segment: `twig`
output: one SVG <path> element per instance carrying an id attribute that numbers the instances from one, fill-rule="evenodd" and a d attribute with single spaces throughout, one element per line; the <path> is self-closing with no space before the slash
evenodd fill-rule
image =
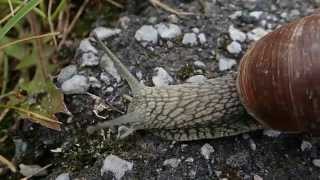
<path id="1" fill-rule="evenodd" d="M 12 14 L 9 14 L 7 15 L 0 20 L 0 24 L 4 23 L 6 20 L 13 16 Z M 14 13 L 18 11 L 23 5 L 24 4 L 21 4 L 15 8 L 12 12 Z"/>
<path id="2" fill-rule="evenodd" d="M 51 0 L 49 0 L 48 10 L 47 14 L 48 18 L 48 22 L 50 30 L 51 34 L 52 33 L 54 32 L 54 28 L 52 20 L 52 18 L 51 14 L 53 1 Z M 57 41 L 55 36 L 53 36 L 53 39 L 55 47 L 57 47 Z"/>
<path id="3" fill-rule="evenodd" d="M 0 115 L 0 122 L 3 120 L 6 115 L 10 110 L 11 109 L 7 108 L 3 110 Z"/>
<path id="4" fill-rule="evenodd" d="M 11 162 L 1 155 L 0 156 L 0 163 L 1 163 L 7 166 L 11 171 L 15 173 L 17 171 L 16 168 L 12 162 Z"/>
<path id="5" fill-rule="evenodd" d="M 85 8 L 89 1 L 90 0 L 85 0 L 82 4 L 73 20 L 70 24 L 67 30 L 66 31 L 65 33 L 64 31 L 63 37 L 58 46 L 58 50 L 61 49 L 62 46 L 65 42 L 67 37 L 74 27 L 77 21 L 83 12 Z"/>
<path id="6" fill-rule="evenodd" d="M 8 0 L 9 8 L 10 6 L 11 16 L 14 16 L 14 12 L 15 14 L 11 0 Z"/>
<path id="7" fill-rule="evenodd" d="M 113 0 L 106 0 L 107 2 L 121 9 L 125 8 L 124 7 L 123 5 Z"/>
<path id="8" fill-rule="evenodd" d="M 169 12 L 180 16 L 189 15 L 194 15 L 194 13 L 188 12 L 179 11 L 163 3 L 158 0 L 149 0 L 149 1 L 153 6 L 157 7 L 157 6 Z"/>
<path id="9" fill-rule="evenodd" d="M 20 43 L 26 41 L 37 39 L 38 39 L 50 36 L 55 36 L 61 34 L 58 32 L 52 32 L 54 33 L 49 33 L 45 34 L 32 36 L 21 39 L 14 41 L 11 42 L 4 45 L 0 46 L 0 50 L 1 50 L 15 44 Z"/>
<path id="10" fill-rule="evenodd" d="M 41 168 L 33 174 L 30 175 L 21 179 L 22 180 L 27 180 L 34 176 L 35 175 L 45 170 L 51 166 L 53 165 L 51 164 L 49 164 Z"/>

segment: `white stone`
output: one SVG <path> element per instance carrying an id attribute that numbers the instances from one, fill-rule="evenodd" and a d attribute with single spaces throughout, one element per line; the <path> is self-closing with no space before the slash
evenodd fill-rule
<path id="1" fill-rule="evenodd" d="M 70 180 L 70 176 L 69 173 L 64 173 L 60 174 L 59 176 L 57 176 L 55 180 Z"/>
<path id="2" fill-rule="evenodd" d="M 173 82 L 173 78 L 169 75 L 167 71 L 161 67 L 156 67 L 154 71 L 156 72 L 156 75 L 152 77 L 153 84 L 157 87 L 158 87 L 166 86 L 172 83 Z"/>
<path id="3" fill-rule="evenodd" d="M 227 58 L 223 56 L 222 55 L 219 59 L 219 63 L 218 67 L 219 65 L 219 70 L 222 71 L 228 70 L 231 69 L 235 64 L 236 66 L 236 60 L 229 58 Z"/>
<path id="4" fill-rule="evenodd" d="M 312 162 L 314 166 L 319 167 L 320 167 L 320 159 L 313 159 Z"/>
<path id="5" fill-rule="evenodd" d="M 80 50 L 83 52 L 91 52 L 96 54 L 98 53 L 97 49 L 93 46 L 92 45 L 90 42 L 89 38 L 85 38 L 87 39 L 84 39 L 80 42 L 79 49 Z"/>
<path id="6" fill-rule="evenodd" d="M 135 32 L 135 39 L 140 42 L 145 43 L 149 43 L 156 44 L 158 41 L 158 33 L 156 29 L 153 26 L 149 25 L 145 25 L 143 26 Z"/>
<path id="7" fill-rule="evenodd" d="M 251 150 L 256 151 L 257 147 L 256 148 L 256 144 L 253 139 L 250 138 L 249 141 L 249 145 L 251 149 Z"/>
<path id="8" fill-rule="evenodd" d="M 250 12 L 249 15 L 249 16 L 253 17 L 258 20 L 259 18 L 260 20 L 261 15 L 262 17 L 263 11 L 252 11 L 254 12 Z"/>
<path id="9" fill-rule="evenodd" d="M 168 16 L 168 20 L 173 23 L 178 23 L 179 22 L 179 18 L 174 14 L 172 14 Z"/>
<path id="10" fill-rule="evenodd" d="M 116 28 L 117 29 L 102 27 L 99 27 L 95 28 L 92 32 L 92 34 L 96 34 L 98 38 L 102 40 L 118 34 L 121 33 L 121 30 Z"/>
<path id="11" fill-rule="evenodd" d="M 253 175 L 253 180 L 262 180 L 264 179 L 260 176 L 256 174 Z"/>
<path id="12" fill-rule="evenodd" d="M 280 131 L 269 129 L 265 129 L 263 132 L 264 135 L 270 137 L 274 137 L 274 138 L 278 137 L 281 133 Z"/>
<path id="13" fill-rule="evenodd" d="M 256 28 L 247 33 L 248 39 L 250 40 L 257 41 L 263 37 L 267 34 L 268 34 L 268 31 L 260 27 L 259 27 L 257 28 Z"/>
<path id="14" fill-rule="evenodd" d="M 101 84 L 99 80 L 95 77 L 94 76 L 90 76 L 89 79 L 89 83 L 91 87 L 97 88 L 101 88 Z"/>
<path id="15" fill-rule="evenodd" d="M 188 45 L 193 46 L 198 44 L 197 39 L 197 37 L 195 33 L 185 33 L 183 37 L 182 43 L 186 45 Z"/>
<path id="16" fill-rule="evenodd" d="M 242 16 L 242 11 L 236 11 L 228 17 L 231 19 L 237 19 L 237 18 Z"/>
<path id="17" fill-rule="evenodd" d="M 128 16 L 124 16 L 119 19 L 120 25 L 123 29 L 127 29 L 129 26 L 130 18 Z"/>
<path id="18" fill-rule="evenodd" d="M 100 75 L 100 80 L 104 82 L 106 85 L 110 85 L 111 80 L 110 80 L 109 76 L 106 72 L 102 72 Z"/>
<path id="19" fill-rule="evenodd" d="M 57 147 L 59 148 L 51 149 L 50 152 L 57 153 L 61 153 L 62 152 L 62 148 L 61 147 Z"/>
<path id="20" fill-rule="evenodd" d="M 186 81 L 186 82 L 191 83 L 202 83 L 206 81 L 207 79 L 205 76 L 201 75 L 196 75 L 189 77 Z"/>
<path id="21" fill-rule="evenodd" d="M 198 60 L 194 62 L 194 64 L 196 67 L 205 68 L 206 66 L 207 65 L 203 62 Z"/>
<path id="22" fill-rule="evenodd" d="M 309 150 L 312 148 L 312 144 L 308 141 L 303 140 L 301 144 L 301 149 L 302 151 Z"/>
<path id="23" fill-rule="evenodd" d="M 156 28 L 161 38 L 166 39 L 173 39 L 181 35 L 182 33 L 180 27 L 174 24 L 169 23 L 169 24 L 160 23 L 160 24 L 155 25 Z"/>
<path id="24" fill-rule="evenodd" d="M 202 44 L 206 43 L 207 39 L 206 41 L 206 37 L 204 33 L 200 33 L 198 36 L 200 44 Z"/>
<path id="25" fill-rule="evenodd" d="M 67 80 L 61 84 L 61 89 L 64 94 L 80 94 L 85 93 L 88 89 L 90 85 L 89 84 L 88 80 L 85 76 L 81 75 L 74 75 L 71 79 Z"/>
<path id="26" fill-rule="evenodd" d="M 235 41 L 243 42 L 245 41 L 247 36 L 246 35 L 245 33 L 236 28 L 232 25 L 230 27 L 229 25 L 229 30 L 228 30 L 230 38 Z"/>
<path id="27" fill-rule="evenodd" d="M 47 174 L 47 170 L 43 170 L 39 172 L 39 171 L 42 167 L 38 165 L 26 165 L 21 163 L 20 165 L 19 163 L 19 167 L 20 171 L 19 172 L 24 176 L 43 176 Z"/>
<path id="28" fill-rule="evenodd" d="M 57 80 L 60 84 L 69 79 L 74 75 L 77 73 L 77 69 L 76 65 L 69 65 L 67 66 L 62 69 L 61 70 L 57 77 Z"/>
<path id="29" fill-rule="evenodd" d="M 166 159 L 163 163 L 164 166 L 168 166 L 168 165 L 172 167 L 173 168 L 177 168 L 179 165 L 181 161 L 181 159 L 173 158 L 169 159 Z"/>
<path id="30" fill-rule="evenodd" d="M 81 67 L 92 66 L 97 66 L 99 63 L 99 59 L 94 53 L 90 52 L 85 52 L 87 53 L 83 53 L 80 60 L 81 61 L 80 64 Z"/>
<path id="31" fill-rule="evenodd" d="M 116 79 L 118 83 L 121 82 L 121 78 L 117 70 L 114 65 L 113 61 L 110 59 L 108 55 L 103 55 L 105 56 L 102 56 L 101 60 L 100 65 L 104 70 L 110 74 Z"/>
<path id="32" fill-rule="evenodd" d="M 196 33 L 197 35 L 200 31 L 199 28 L 192 28 L 192 32 Z"/>
<path id="33" fill-rule="evenodd" d="M 209 144 L 208 143 L 204 144 L 201 148 L 201 153 L 204 157 L 205 159 L 209 159 L 212 152 L 213 153 L 215 151 L 214 148 Z"/>
<path id="34" fill-rule="evenodd" d="M 241 44 L 236 41 L 234 41 L 230 43 L 227 47 L 228 52 L 232 54 L 239 54 L 242 50 Z"/>
<path id="35" fill-rule="evenodd" d="M 193 157 L 189 157 L 184 161 L 186 162 L 190 162 L 190 163 L 194 162 L 194 158 Z"/>
<path id="36" fill-rule="evenodd" d="M 133 166 L 133 163 L 127 161 L 120 158 L 116 156 L 111 154 L 104 159 L 102 168 L 101 169 L 101 175 L 102 177 L 104 173 L 108 172 L 108 171 L 113 173 L 114 177 L 118 180 L 119 180 L 124 176 L 126 172 L 132 170 Z"/>

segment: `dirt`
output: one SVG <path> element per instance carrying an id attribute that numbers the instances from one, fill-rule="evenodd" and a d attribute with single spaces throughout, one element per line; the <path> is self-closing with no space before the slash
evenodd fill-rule
<path id="1" fill-rule="evenodd" d="M 94 115 L 93 110 L 94 101 L 89 95 L 66 95 L 65 99 L 67 107 L 73 115 L 72 119 L 65 115 L 60 115 L 60 119 L 64 124 L 64 130 L 60 134 L 31 124 L 33 131 L 27 131 L 21 136 L 29 145 L 25 155 L 30 160 L 24 162 L 43 165 L 53 163 L 48 176 L 41 179 L 53 179 L 58 175 L 65 172 L 69 172 L 72 178 L 97 179 L 113 179 L 113 175 L 108 173 L 101 176 L 100 171 L 103 159 L 109 154 L 113 154 L 134 164 L 133 169 L 125 174 L 123 179 L 222 179 L 257 179 L 257 175 L 265 179 L 320 179 L 320 168 L 313 165 L 312 160 L 320 157 L 320 144 L 318 139 L 307 135 L 292 135 L 282 134 L 278 137 L 270 137 L 263 135 L 263 131 L 251 132 L 249 140 L 241 136 L 227 137 L 218 139 L 186 142 L 174 142 L 161 139 L 145 131 L 140 131 L 124 140 L 115 140 L 114 135 L 108 141 L 108 132 L 94 134 L 89 136 L 85 131 L 86 127 L 102 120 Z M 127 30 L 123 28 L 120 34 L 107 40 L 109 46 L 120 58 L 123 63 L 133 72 L 141 71 L 146 85 L 152 86 L 153 69 L 157 67 L 163 67 L 175 80 L 174 84 L 183 83 L 186 78 L 196 74 L 203 74 L 210 79 L 229 72 L 219 72 L 217 54 L 236 59 L 238 63 L 251 41 L 242 42 L 243 51 L 238 55 L 233 55 L 227 52 L 226 45 L 231 42 L 228 33 L 228 28 L 231 24 L 245 32 L 261 25 L 261 20 L 256 20 L 247 14 L 253 11 L 263 11 L 266 16 L 275 16 L 277 20 L 271 18 L 268 22 L 273 30 L 277 26 L 309 14 L 317 7 L 315 2 L 311 0 L 255 0 L 218 0 L 209 6 L 201 3 L 210 1 L 169 0 L 164 2 L 178 8 L 199 14 L 195 16 L 179 17 L 177 23 L 184 33 L 192 32 L 192 28 L 197 27 L 201 33 L 205 33 L 207 40 L 206 44 L 192 47 L 186 46 L 181 43 L 182 36 L 173 41 L 173 46 L 168 47 L 167 41 L 161 40 L 156 46 L 144 47 L 134 39 L 135 32 L 143 25 L 167 22 L 171 14 L 161 9 L 157 9 L 146 2 L 133 1 L 128 5 L 128 9 L 118 16 L 122 17 L 127 16 L 130 20 Z M 107 101 L 113 98 L 112 105 L 125 112 L 129 102 L 122 98 L 122 94 L 131 94 L 126 82 L 117 83 L 113 78 L 111 84 L 115 90 L 111 92 L 106 92 L 107 85 L 103 84 L 101 88 L 90 88 L 89 92 L 94 94 Z M 211 144 L 215 151 L 208 161 L 203 157 L 200 150 L 205 143 Z M 98 67 L 81 68 L 82 74 L 98 77 L 103 70 Z M 163 161 L 172 158 L 181 159 L 180 165 L 176 168 L 164 166 Z M 233 20 L 228 17 L 239 9 L 246 15 Z M 302 141 L 309 141 L 313 147 L 302 152 L 301 147 Z M 104 113 L 111 119 L 122 115 L 115 111 L 111 110 Z M 196 68 L 193 63 L 199 60 L 206 64 L 205 68 Z M 105 22 L 100 18 L 93 26 L 109 24 Z M 62 147 L 62 152 L 53 154 L 50 150 Z M 77 65 L 79 54 L 75 54 L 72 63 Z M 108 26 L 121 28 L 120 23 L 116 22 Z M 282 12 L 288 12 L 288 19 L 281 18 Z M 294 16 L 290 16 L 291 10 L 296 10 L 300 13 Z M 252 139 L 256 146 L 255 150 L 250 143 Z M 192 162 L 184 161 L 190 157 L 194 158 Z M 237 70 L 236 66 L 230 70 Z M 150 23 L 152 17 L 154 22 Z"/>

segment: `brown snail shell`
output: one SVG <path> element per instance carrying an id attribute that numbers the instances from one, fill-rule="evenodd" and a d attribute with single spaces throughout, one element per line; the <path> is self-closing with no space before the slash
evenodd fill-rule
<path id="1" fill-rule="evenodd" d="M 310 132 L 314 134 L 320 134 L 320 14 L 314 14 L 285 25 L 270 33 L 255 43 L 247 52 L 241 60 L 238 73 L 237 86 L 241 100 L 247 111 L 260 122 L 268 127 L 286 132 Z"/>

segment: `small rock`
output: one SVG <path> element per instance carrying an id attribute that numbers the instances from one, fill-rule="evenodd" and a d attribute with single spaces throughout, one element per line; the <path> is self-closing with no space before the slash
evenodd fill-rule
<path id="1" fill-rule="evenodd" d="M 233 19 L 237 19 L 237 18 L 242 16 L 242 11 L 235 11 L 234 13 L 229 16 L 229 18 L 235 20 Z"/>
<path id="2" fill-rule="evenodd" d="M 130 18 L 128 16 L 124 16 L 119 19 L 120 25 L 123 29 L 127 29 L 129 26 Z"/>
<path id="3" fill-rule="evenodd" d="M 82 67 L 91 66 L 95 66 L 99 64 L 99 59 L 94 53 L 90 52 L 85 52 L 87 53 L 83 53 L 80 60 L 80 66 Z"/>
<path id="4" fill-rule="evenodd" d="M 189 162 L 190 163 L 194 162 L 194 158 L 192 157 L 188 157 L 185 161 L 185 162 Z"/>
<path id="5" fill-rule="evenodd" d="M 64 173 L 60 174 L 59 176 L 57 176 L 55 180 L 70 180 L 70 176 L 69 173 Z"/>
<path id="6" fill-rule="evenodd" d="M 182 43 L 186 45 L 194 46 L 198 44 L 197 39 L 197 37 L 195 33 L 185 33 L 183 37 Z"/>
<path id="7" fill-rule="evenodd" d="M 179 18 L 174 14 L 172 14 L 168 16 L 168 20 L 172 23 L 178 23 L 179 22 Z"/>
<path id="8" fill-rule="evenodd" d="M 54 149 L 50 149 L 50 152 L 57 153 L 61 153 L 62 152 L 62 148 L 60 147 Z"/>
<path id="9" fill-rule="evenodd" d="M 223 71 L 231 69 L 235 64 L 236 66 L 236 60 L 224 57 L 225 56 L 221 56 L 219 59 L 219 70 L 222 71 Z"/>
<path id="10" fill-rule="evenodd" d="M 155 25 L 155 26 L 161 38 L 166 39 L 173 39 L 181 35 L 182 33 L 180 27 L 174 24 L 167 24 L 162 23 Z"/>
<path id="11" fill-rule="evenodd" d="M 140 42 L 141 42 L 145 45 L 147 45 L 149 43 L 156 44 L 158 41 L 158 33 L 156 29 L 153 26 L 149 25 L 145 25 L 136 31 L 135 35 L 135 39 Z"/>
<path id="12" fill-rule="evenodd" d="M 312 162 L 314 166 L 319 167 L 320 167 L 320 159 L 313 159 Z"/>
<path id="13" fill-rule="evenodd" d="M 101 175 L 102 177 L 104 173 L 108 172 L 108 171 L 113 173 L 114 177 L 118 180 L 119 180 L 124 176 L 126 172 L 132 170 L 133 167 L 133 163 L 126 161 L 116 156 L 111 154 L 104 159 L 102 168 L 101 169 Z"/>
<path id="14" fill-rule="evenodd" d="M 103 71 L 100 75 L 100 80 L 102 80 L 106 85 L 110 85 L 111 80 L 110 79 L 108 74 L 104 72 Z"/>
<path id="15" fill-rule="evenodd" d="M 158 18 L 154 16 L 150 17 L 149 16 L 148 22 L 151 24 L 155 24 L 157 22 Z"/>
<path id="16" fill-rule="evenodd" d="M 235 41 L 244 42 L 246 39 L 246 34 L 243 32 L 237 29 L 233 26 L 231 26 L 233 25 L 229 26 L 229 35 L 231 39 Z"/>
<path id="17" fill-rule="evenodd" d="M 88 80 L 85 76 L 81 75 L 74 75 L 71 79 L 67 80 L 66 81 L 62 83 L 61 88 L 62 92 L 66 94 L 78 94 L 85 93 L 88 89 L 90 85 L 89 84 Z"/>
<path id="18" fill-rule="evenodd" d="M 153 84 L 157 87 L 167 86 L 168 85 L 172 83 L 173 82 L 173 78 L 168 74 L 166 70 L 161 67 L 156 67 L 158 68 L 155 68 L 156 75 L 152 77 Z"/>
<path id="19" fill-rule="evenodd" d="M 121 31 L 120 29 L 115 29 L 103 27 L 99 27 L 95 28 L 92 32 L 92 34 L 96 34 L 98 38 L 102 40 L 106 39 L 110 37 L 118 34 L 122 32 Z"/>
<path id="20" fill-rule="evenodd" d="M 209 144 L 208 143 L 204 144 L 201 148 L 201 153 L 204 157 L 204 158 L 208 160 L 210 158 L 210 154 L 214 152 L 214 148 Z"/>
<path id="21" fill-rule="evenodd" d="M 103 55 L 105 56 L 102 56 L 100 64 L 100 67 L 103 68 L 103 69 L 114 77 L 118 83 L 121 82 L 121 78 L 116 68 L 115 67 L 113 62 L 108 55 Z"/>
<path id="22" fill-rule="evenodd" d="M 19 164 L 20 172 L 22 175 L 27 176 L 43 176 L 47 174 L 47 171 L 45 170 L 43 170 L 39 172 L 39 171 L 42 167 L 38 165 L 31 165 Z"/>
<path id="23" fill-rule="evenodd" d="M 77 73 L 77 69 L 76 65 L 69 65 L 67 66 L 62 69 L 61 70 L 57 77 L 57 79 L 58 83 L 62 84 L 65 81 L 69 79 L 74 75 Z"/>
<path id="24" fill-rule="evenodd" d="M 262 180 L 264 179 L 260 176 L 256 174 L 253 175 L 253 180 Z"/>
<path id="25" fill-rule="evenodd" d="M 257 147 L 256 148 L 256 144 L 253 139 L 250 138 L 249 141 L 249 143 L 251 150 L 256 151 Z"/>
<path id="26" fill-rule="evenodd" d="M 269 34 L 267 33 L 269 32 L 264 29 L 260 27 L 256 28 L 247 33 L 248 39 L 250 40 L 257 41 L 267 34 Z"/>
<path id="27" fill-rule="evenodd" d="M 189 77 L 186 81 L 186 82 L 191 83 L 202 83 L 208 79 L 204 76 L 202 75 L 196 75 Z"/>
<path id="28" fill-rule="evenodd" d="M 90 76 L 89 79 L 89 83 L 91 87 L 96 88 L 101 88 L 101 84 L 99 80 L 95 77 L 94 76 Z"/>
<path id="29" fill-rule="evenodd" d="M 196 33 L 197 35 L 200 31 L 199 28 L 192 28 L 192 32 Z"/>
<path id="30" fill-rule="evenodd" d="M 263 11 L 252 11 L 254 12 L 250 12 L 249 15 L 249 16 L 253 17 L 258 20 L 259 20 L 261 16 L 263 13 Z"/>
<path id="31" fill-rule="evenodd" d="M 179 165 L 181 161 L 181 159 L 173 158 L 169 159 L 166 159 L 163 163 L 164 166 L 168 166 L 168 165 L 172 167 L 173 168 L 177 168 Z"/>
<path id="32" fill-rule="evenodd" d="M 215 174 L 218 178 L 222 175 L 222 171 L 215 170 L 214 172 Z"/>
<path id="33" fill-rule="evenodd" d="M 80 51 L 85 52 L 91 52 L 96 54 L 98 53 L 97 49 L 93 46 L 92 45 L 90 42 L 89 38 L 85 38 L 87 39 L 83 39 L 80 43 L 79 48 Z"/>
<path id="34" fill-rule="evenodd" d="M 199 68 L 205 68 L 206 66 L 206 64 L 201 61 L 198 60 L 194 62 L 194 65 Z"/>
<path id="35" fill-rule="evenodd" d="M 205 44 L 206 42 L 206 37 L 204 33 L 200 33 L 198 36 L 200 44 Z"/>
<path id="36" fill-rule="evenodd" d="M 302 151 L 309 150 L 312 148 L 312 144 L 308 141 L 303 140 L 301 144 L 301 149 Z"/>
<path id="37" fill-rule="evenodd" d="M 241 44 L 236 41 L 234 41 L 228 45 L 227 48 L 228 52 L 232 54 L 239 54 L 242 50 Z"/>
<path id="38" fill-rule="evenodd" d="M 274 138 L 278 137 L 281 133 L 282 132 L 270 129 L 265 129 L 263 132 L 264 135 L 270 137 L 274 137 Z"/>

